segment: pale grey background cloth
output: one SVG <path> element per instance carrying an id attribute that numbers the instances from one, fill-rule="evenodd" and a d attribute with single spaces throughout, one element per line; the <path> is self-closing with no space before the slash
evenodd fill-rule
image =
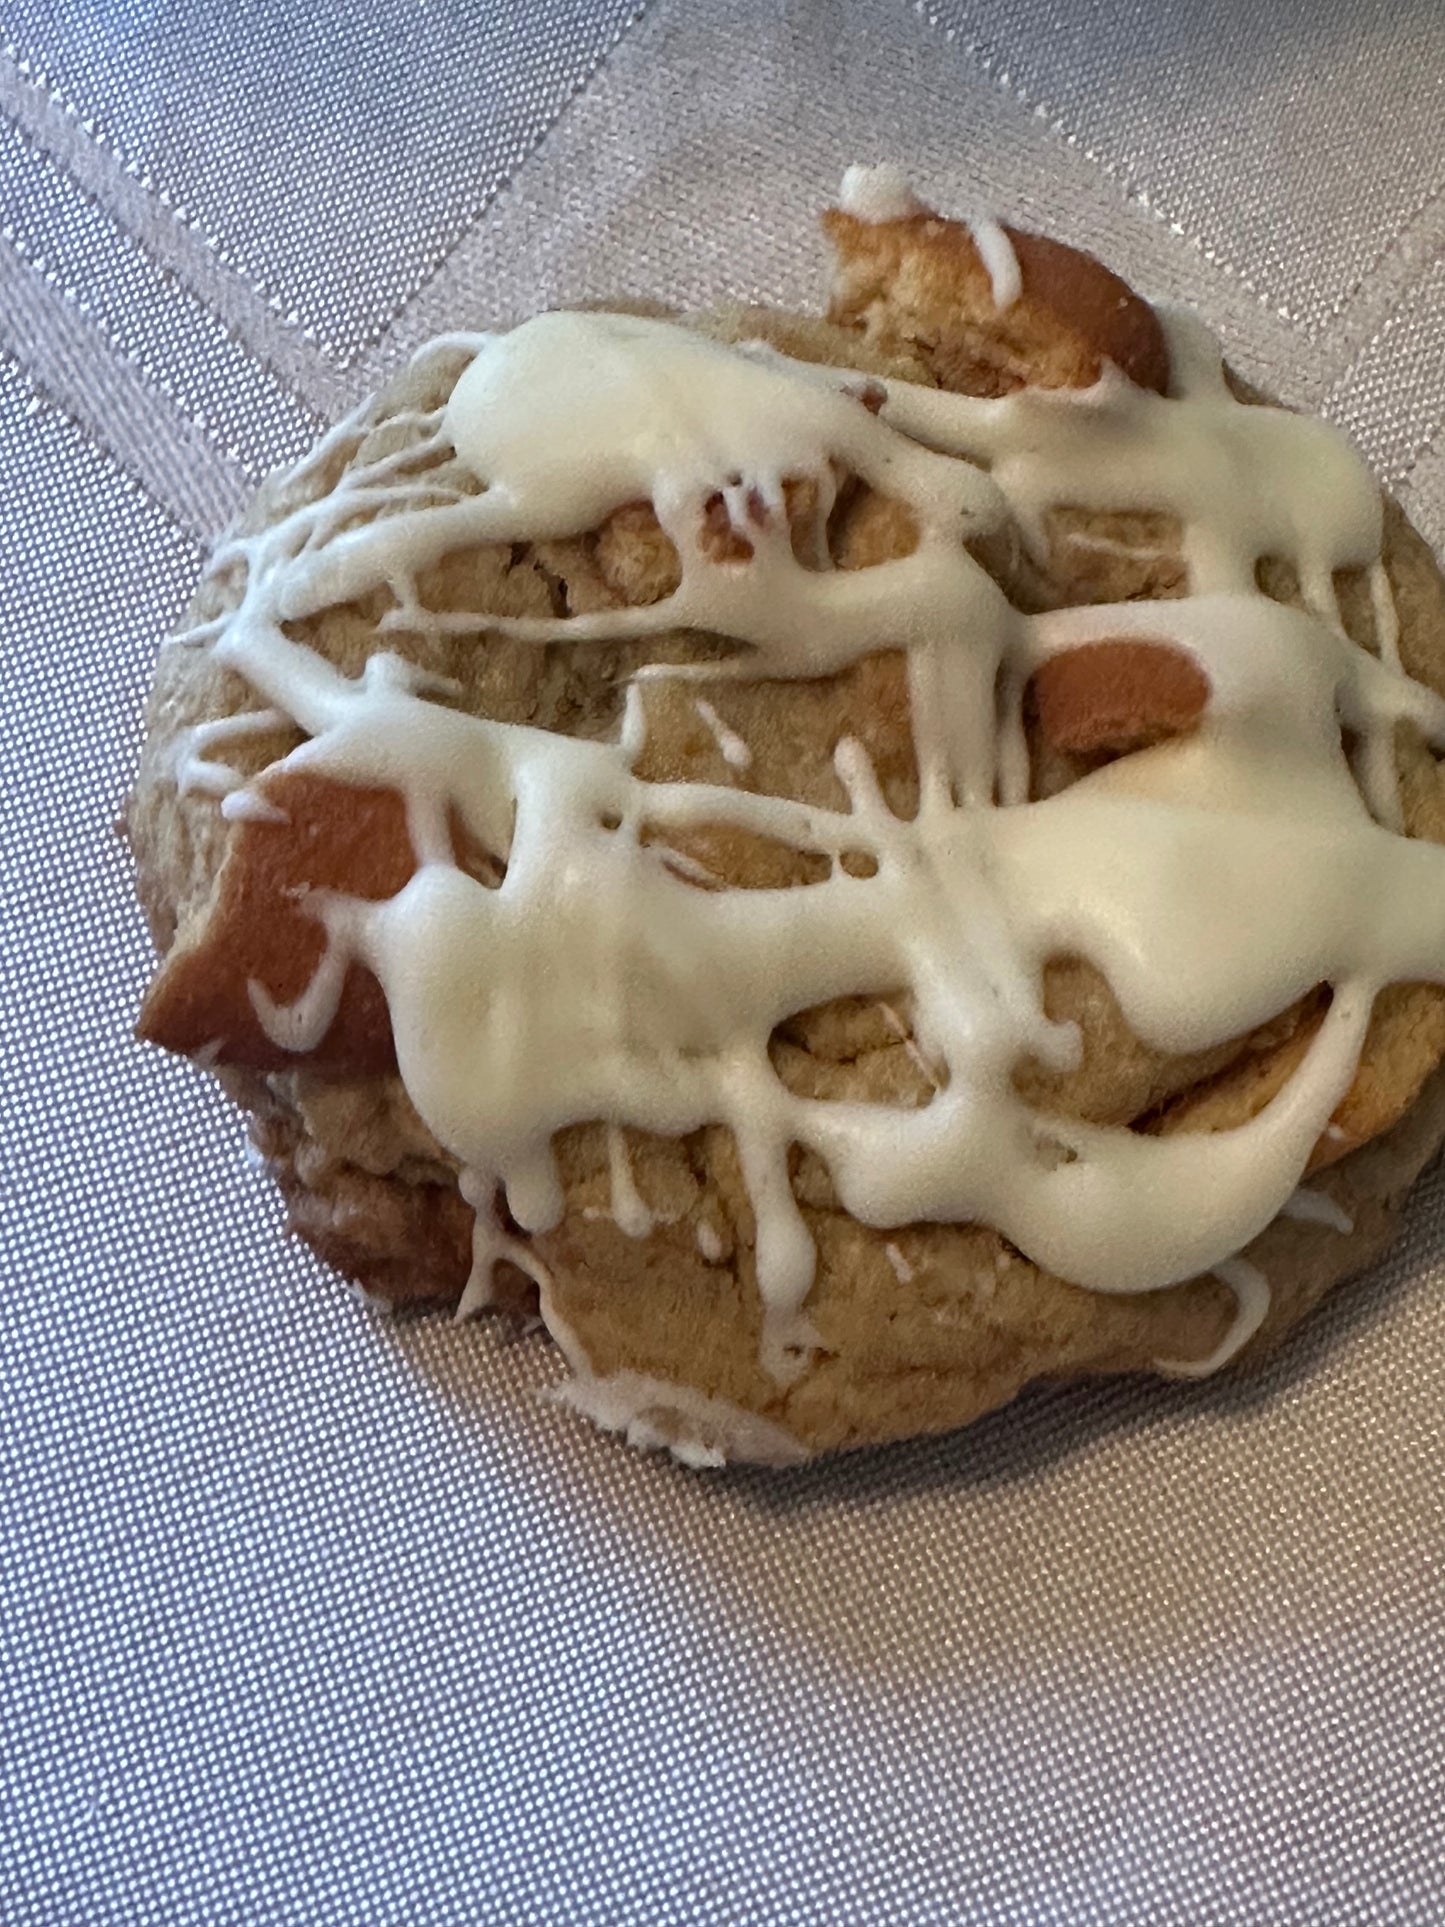
<path id="1" fill-rule="evenodd" d="M 901 158 L 945 208 L 997 210 L 1091 244 L 1143 287 L 1201 307 L 1247 374 L 1342 421 L 1437 543 L 1445 530 L 1445 16 L 1428 2 L 1138 0 L 1107 10 L 1048 0 L 387 0 L 318 10 L 267 0 L 0 0 L 0 541 L 4 1291 L 0 1335 L 0 1919 L 8 1923 L 847 1923 L 1437 1923 L 1445 1914 L 1445 1472 L 1441 1466 L 1445 1183 L 1424 1184 L 1396 1259 L 1333 1303 L 1262 1382 L 1036 1395 L 967 1435 L 785 1475 L 696 1475 L 627 1454 L 539 1396 L 556 1371 L 538 1342 L 374 1316 L 281 1235 L 278 1202 L 243 1157 L 241 1125 L 202 1078 L 127 1041 L 148 954 L 111 824 L 127 783 L 152 656 L 212 538 L 267 467 L 291 455 L 428 333 L 586 296 L 819 298 L 824 259 L 812 223 L 848 159 Z"/>

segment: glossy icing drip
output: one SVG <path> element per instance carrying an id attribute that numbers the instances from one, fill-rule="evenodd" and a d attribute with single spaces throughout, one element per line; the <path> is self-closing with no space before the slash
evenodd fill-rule
<path id="1" fill-rule="evenodd" d="M 1285 1206 L 1356 1066 L 1375 990 L 1390 980 L 1445 979 L 1445 855 L 1398 836 L 1391 738 L 1400 719 L 1445 743 L 1445 703 L 1400 671 L 1386 612 L 1378 491 L 1346 446 L 1322 424 L 1235 402 L 1199 325 L 1168 315 L 1174 385 L 1166 400 L 1109 371 L 1094 388 L 977 400 L 890 381 L 879 414 L 858 399 L 858 378 L 626 316 L 550 314 L 502 336 L 451 338 L 422 353 L 462 370 L 445 408 L 410 418 L 401 448 L 361 461 L 359 424 L 342 424 L 311 459 L 317 471 L 351 456 L 330 491 L 221 552 L 246 583 L 236 611 L 195 635 L 309 737 L 287 766 L 404 793 L 420 868 L 390 902 L 312 898 L 329 938 L 326 960 L 295 1006 L 256 1005 L 273 1037 L 302 1052 L 326 1034 L 349 961 L 364 961 L 386 990 L 402 1078 L 423 1120 L 462 1165 L 479 1222 L 469 1307 L 482 1302 L 498 1256 L 541 1270 L 493 1210 L 499 1194 L 524 1231 L 545 1232 L 564 1209 L 550 1142 L 569 1123 L 608 1124 L 614 1219 L 633 1237 L 652 1223 L 632 1176 L 623 1129 L 677 1136 L 716 1122 L 733 1131 L 755 1214 L 767 1366 L 784 1380 L 806 1365 L 815 1252 L 787 1178 L 793 1144 L 823 1159 L 843 1206 L 867 1226 L 985 1221 L 1062 1278 L 1103 1293 L 1146 1292 L 1213 1269 L 1240 1301 L 1235 1329 L 1198 1371 L 1221 1364 L 1265 1316 L 1268 1286 L 1237 1254 Z M 739 788 L 749 746 L 699 702 L 733 779 L 720 786 L 639 781 L 650 679 L 817 678 L 885 647 L 906 652 L 921 797 L 912 821 L 893 815 L 857 742 L 836 750 L 845 807 L 815 808 Z M 1246 1032 L 1322 982 L 1334 997 L 1303 1065 L 1253 1122 L 1209 1136 L 1150 1136 L 1033 1113 L 1012 1084 L 1023 1058 L 1068 1069 L 1080 1040 L 1043 1012 L 1042 965 L 1068 952 L 1102 969 L 1138 1037 L 1165 1051 L 1194 1051 Z M 394 599 L 383 627 L 587 642 L 691 628 L 735 638 L 748 652 L 719 665 L 651 666 L 633 686 L 619 741 L 590 742 L 457 714 L 401 658 L 379 654 L 353 679 L 286 634 L 284 625 L 380 588 Z M 1029 803 L 1018 706 L 1029 673 L 1056 651 L 1125 635 L 1174 643 L 1204 669 L 1212 695 L 1193 735 L 1114 762 L 1047 801 Z M 418 575 L 455 547 L 576 536 L 637 500 L 650 500 L 681 561 L 677 590 L 653 606 L 552 619 L 434 614 L 419 600 Z M 1179 519 L 1192 594 L 1179 600 L 1019 615 L 964 545 L 1012 518 L 1035 546 L 1056 505 L 1168 511 Z M 911 1045 L 936 1088 L 919 1109 L 799 1098 L 774 1075 L 767 1044 L 779 1021 L 835 997 L 910 995 Z M 821 539 L 842 471 L 909 505 L 919 535 L 912 554 L 866 569 L 804 568 L 793 555 L 783 485 L 815 484 Z M 832 860 L 826 880 L 791 890 L 695 889 L 644 828 L 733 825 Z M 1331 576 L 1373 566 L 1381 660 L 1349 644 L 1339 627 Z M 508 866 L 500 888 L 486 889 L 455 866 L 448 823 L 454 815 Z M 1267 554 L 1295 564 L 1311 612 L 1278 607 L 1255 590 L 1255 563 Z M 702 543 L 707 505 L 719 497 L 751 556 L 718 562 Z M 446 485 L 431 461 L 454 452 L 480 491 Z M 1343 755 L 1341 724 L 1361 742 L 1368 806 Z M 861 851 L 877 868 L 860 877 L 840 860 Z"/>
<path id="2" fill-rule="evenodd" d="M 875 166 L 852 165 L 845 170 L 839 198 L 840 209 L 869 224 L 886 223 L 930 212 L 914 193 L 903 170 L 894 164 L 885 163 Z M 980 260 L 989 276 L 994 304 L 999 311 L 1009 309 L 1022 293 L 1021 269 L 1007 231 L 994 219 L 981 215 L 967 224 Z"/>
<path id="3" fill-rule="evenodd" d="M 990 278 L 992 296 L 995 309 L 1005 311 L 1017 301 L 1022 291 L 1021 271 L 1013 245 L 1003 227 L 995 219 L 979 218 L 970 223 L 970 231 L 981 260 Z"/>
<path id="4" fill-rule="evenodd" d="M 923 205 L 914 194 L 905 171 L 893 163 L 883 163 L 875 166 L 851 165 L 844 171 L 839 198 L 839 207 L 856 218 L 872 223 L 902 219 L 923 212 Z"/>

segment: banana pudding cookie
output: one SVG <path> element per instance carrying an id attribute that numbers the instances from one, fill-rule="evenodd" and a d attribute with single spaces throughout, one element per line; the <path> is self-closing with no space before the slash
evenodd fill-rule
<path id="1" fill-rule="evenodd" d="M 505 333 L 445 336 L 257 500 L 217 548 L 181 630 L 161 652 L 128 830 L 160 960 L 139 1033 L 210 1067 L 245 1110 L 300 1236 L 370 1293 L 396 1304 L 539 1315 L 571 1365 L 570 1399 L 599 1421 L 692 1461 L 778 1460 L 960 1426 L 1035 1380 L 1144 1369 L 1203 1375 L 1271 1344 L 1388 1241 L 1401 1198 L 1445 1134 L 1445 699 L 1445 590 L 1428 551 L 1335 430 L 1268 404 L 1234 377 L 1197 319 L 1147 302 L 1085 252 L 990 222 L 956 223 L 919 205 L 892 169 L 851 170 L 825 224 L 838 260 L 827 319 L 742 308 L 695 314 L 545 313 Z"/>

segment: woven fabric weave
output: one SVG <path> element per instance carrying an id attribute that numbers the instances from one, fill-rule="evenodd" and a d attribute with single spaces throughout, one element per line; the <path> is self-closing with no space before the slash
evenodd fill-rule
<path id="1" fill-rule="evenodd" d="M 899 158 L 943 207 L 994 210 L 1087 243 L 1142 287 L 1198 306 L 1249 377 L 1342 421 L 1434 540 L 1445 538 L 1445 164 L 1437 130 L 1445 21 L 1427 6 L 1134 4 L 1101 21 L 1051 0 L 590 0 L 319 9 L 0 0 L 0 452 L 9 484 L 1 517 L 0 1072 L 6 1147 L 0 1241 L 0 1918 L 18 1923 L 670 1923 L 723 1927 L 826 1923 L 1436 1923 L 1445 1909 L 1445 1485 L 1439 1464 L 1445 1180 L 1424 1181 L 1390 1262 L 1336 1297 L 1263 1377 L 1196 1387 L 1124 1384 L 1034 1395 L 963 1435 L 788 1472 L 699 1475 L 627 1453 L 545 1398 L 559 1370 L 539 1340 L 375 1315 L 282 1235 L 279 1205 L 208 1080 L 128 1041 L 149 956 L 113 821 L 129 780 L 153 655 L 212 539 L 266 467 L 290 458 L 429 333 L 583 298 L 818 300 L 826 264 L 813 221 L 847 161 Z"/>

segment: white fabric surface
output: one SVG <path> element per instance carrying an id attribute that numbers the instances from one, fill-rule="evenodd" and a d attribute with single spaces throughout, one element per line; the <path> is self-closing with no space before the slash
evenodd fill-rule
<path id="1" fill-rule="evenodd" d="M 1138 0 L 1105 13 L 1048 0 L 650 0 L 545 0 L 530 7 L 381 0 L 363 9 L 0 0 L 0 443 L 3 447 L 0 1044 L 6 1151 L 0 1379 L 0 1917 L 9 1922 L 679 1922 L 1436 1923 L 1445 1911 L 1445 1490 L 1440 1469 L 1445 1182 L 1426 1180 L 1395 1258 L 1334 1301 L 1263 1380 L 1036 1395 L 963 1436 L 781 1475 L 700 1476 L 627 1454 L 537 1396 L 557 1370 L 538 1342 L 375 1317 L 280 1234 L 278 1203 L 243 1160 L 241 1126 L 203 1078 L 128 1041 L 148 954 L 111 823 L 128 779 L 153 652 L 212 538 L 266 467 L 290 456 L 429 332 L 582 297 L 818 299 L 824 261 L 812 222 L 848 159 L 902 158 L 941 206 L 992 209 L 1091 245 L 1141 286 L 1199 306 L 1245 373 L 1344 422 L 1433 539 L 1445 538 L 1445 16 L 1424 4 Z"/>

